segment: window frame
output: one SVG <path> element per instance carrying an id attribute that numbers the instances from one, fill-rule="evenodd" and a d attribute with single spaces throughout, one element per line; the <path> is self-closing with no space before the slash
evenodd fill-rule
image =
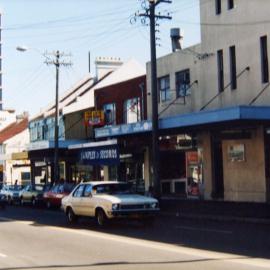
<path id="1" fill-rule="evenodd" d="M 235 7 L 235 5 L 234 0 L 227 0 L 228 11 L 229 10 L 236 8 Z"/>
<path id="2" fill-rule="evenodd" d="M 163 103 L 171 100 L 170 85 L 170 75 L 166 75 L 159 78 L 158 79 L 158 84 L 159 102 Z M 161 88 L 161 84 L 164 79 L 165 81 L 165 87 L 163 88 Z M 164 91 L 165 97 L 164 99 L 162 94 Z"/>
<path id="3" fill-rule="evenodd" d="M 107 103 L 103 105 L 103 109 L 105 118 L 104 121 L 105 119 L 105 125 L 115 125 L 116 123 L 116 103 L 114 102 L 110 103 Z M 106 111 L 110 110 L 109 109 L 109 108 L 107 109 L 106 110 L 107 105 L 109 107 L 111 104 L 112 106 L 112 110 L 110 109 L 111 113 L 109 114 L 111 114 L 110 119 L 112 121 L 108 122 L 107 119 L 108 121 L 108 117 Z M 113 115 L 112 113 L 113 111 Z"/>
<path id="4" fill-rule="evenodd" d="M 230 76 L 231 86 L 231 90 L 236 90 L 237 88 L 237 69 L 236 52 L 236 46 L 234 45 L 232 46 L 230 46 L 229 49 L 230 67 Z"/>
<path id="5" fill-rule="evenodd" d="M 181 97 L 185 97 L 191 95 L 190 88 L 190 69 L 186 69 L 179 71 L 175 73 L 175 80 L 176 92 L 176 96 L 177 98 Z M 186 78 L 184 79 L 183 83 L 180 83 L 180 76 L 183 75 L 185 77 L 187 76 L 188 73 L 188 80 L 187 82 Z M 184 93 L 184 95 L 181 94 L 181 86 L 185 86 Z"/>
<path id="6" fill-rule="evenodd" d="M 224 91 L 224 62 L 223 55 L 223 51 L 222 49 L 217 51 L 217 64 L 218 68 L 217 66 L 218 76 L 218 89 L 219 93 Z"/>
<path id="7" fill-rule="evenodd" d="M 260 37 L 260 43 L 261 61 L 261 69 L 262 83 L 268 83 L 269 81 L 269 68 L 268 51 L 268 44 L 267 35 Z"/>
<path id="8" fill-rule="evenodd" d="M 139 97 L 135 97 L 127 99 L 124 101 L 123 110 L 123 114 L 124 122 L 127 124 L 132 123 L 136 123 L 141 121 L 141 98 Z M 128 102 L 135 102 L 134 105 L 135 103 L 136 112 L 134 112 L 134 114 L 136 113 L 137 117 L 136 121 L 134 121 L 130 120 L 128 116 L 128 112 L 131 112 L 130 108 L 131 110 L 132 105 L 128 104 Z"/>
<path id="9" fill-rule="evenodd" d="M 222 4 L 221 0 L 215 0 L 215 7 L 216 15 L 220 15 L 222 11 Z"/>

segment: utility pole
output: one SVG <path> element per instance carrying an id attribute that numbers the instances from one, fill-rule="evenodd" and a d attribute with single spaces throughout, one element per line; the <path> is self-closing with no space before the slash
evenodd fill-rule
<path id="1" fill-rule="evenodd" d="M 55 113 L 54 134 L 54 177 L 52 183 L 52 184 L 59 180 L 59 133 L 59 105 L 59 68 L 61 65 L 66 66 L 70 66 L 73 64 L 70 62 L 66 62 L 64 61 L 60 62 L 60 57 L 71 56 L 65 54 L 58 51 L 45 55 L 53 55 L 55 58 L 55 60 L 51 61 L 46 60 L 45 63 L 48 65 L 55 65 L 56 69 L 56 82 L 55 103 Z"/>
<path id="2" fill-rule="evenodd" d="M 150 39 L 151 61 L 151 90 L 152 112 L 152 162 L 153 178 L 154 190 L 155 196 L 160 197 L 161 191 L 159 169 L 159 129 L 158 106 L 158 100 L 157 77 L 156 50 L 156 21 L 160 19 L 172 19 L 172 17 L 168 15 L 165 16 L 160 14 L 156 15 L 156 8 L 159 4 L 164 3 L 172 3 L 172 0 L 148 0 L 149 6 L 147 7 L 145 0 L 142 2 L 142 6 L 146 12 L 144 13 L 135 14 L 135 17 L 149 18 L 150 22 Z M 143 18 L 142 23 L 145 24 L 145 20 Z"/>

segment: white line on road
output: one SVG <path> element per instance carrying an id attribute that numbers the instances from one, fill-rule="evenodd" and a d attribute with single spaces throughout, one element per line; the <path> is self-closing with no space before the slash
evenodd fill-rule
<path id="1" fill-rule="evenodd" d="M 217 233 L 230 234 L 234 233 L 232 231 L 224 230 L 209 229 L 201 228 L 192 227 L 184 226 L 175 226 L 176 229 L 181 229 L 186 230 L 197 231 L 212 232 Z"/>

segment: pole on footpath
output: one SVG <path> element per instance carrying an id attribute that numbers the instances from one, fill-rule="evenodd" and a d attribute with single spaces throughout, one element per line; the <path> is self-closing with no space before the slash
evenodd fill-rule
<path id="1" fill-rule="evenodd" d="M 51 55 L 55 56 L 55 60 L 53 61 L 46 61 L 45 63 L 49 65 L 53 64 L 56 68 L 56 80 L 55 101 L 55 113 L 54 134 L 54 176 L 52 180 L 52 185 L 61 179 L 58 178 L 60 177 L 59 170 L 59 70 L 61 65 L 68 66 L 72 65 L 72 63 L 70 62 L 66 62 L 64 61 L 60 62 L 60 57 L 69 56 L 71 55 L 66 55 L 57 50 L 56 53 L 51 53 Z"/>
<path id="2" fill-rule="evenodd" d="M 135 14 L 134 22 L 136 21 L 136 17 L 143 17 L 142 22 L 145 25 L 145 17 L 149 18 L 150 22 L 150 39 L 151 61 L 151 91 L 152 113 L 152 151 L 151 155 L 152 163 L 152 181 L 154 192 L 154 196 L 159 198 L 161 194 L 161 189 L 159 167 L 160 152 L 159 151 L 159 129 L 158 106 L 158 100 L 157 77 L 157 72 L 156 49 L 156 21 L 160 19 L 172 19 L 172 17 L 168 15 L 166 16 L 158 14 L 158 15 L 155 14 L 156 6 L 162 3 L 173 3 L 169 0 L 148 0 L 149 4 L 149 7 L 144 7 L 146 6 L 145 1 L 143 1 L 143 6 L 146 12 L 142 14 Z"/>

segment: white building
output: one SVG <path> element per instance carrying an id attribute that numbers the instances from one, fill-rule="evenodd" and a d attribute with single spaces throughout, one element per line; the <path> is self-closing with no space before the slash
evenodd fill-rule
<path id="1" fill-rule="evenodd" d="M 269 150 L 270 146 L 269 130 L 270 122 L 270 99 L 269 66 L 268 62 L 270 29 L 268 26 L 270 2 L 266 0 L 259 1 L 249 0 L 218 0 L 214 1 L 200 0 L 201 26 L 201 44 L 174 52 L 158 59 L 157 64 L 159 95 L 160 131 L 162 135 L 170 134 L 174 136 L 176 143 L 180 141 L 184 134 L 197 141 L 196 148 L 200 153 L 202 169 L 201 180 L 204 186 L 204 199 L 222 199 L 230 201 L 242 201 L 265 202 L 270 200 L 270 154 Z M 148 93 L 151 88 L 151 76 L 150 63 L 147 63 L 147 81 Z M 148 111 L 151 112 L 151 96 L 148 96 Z M 180 149 L 178 143 L 174 149 Z"/>

